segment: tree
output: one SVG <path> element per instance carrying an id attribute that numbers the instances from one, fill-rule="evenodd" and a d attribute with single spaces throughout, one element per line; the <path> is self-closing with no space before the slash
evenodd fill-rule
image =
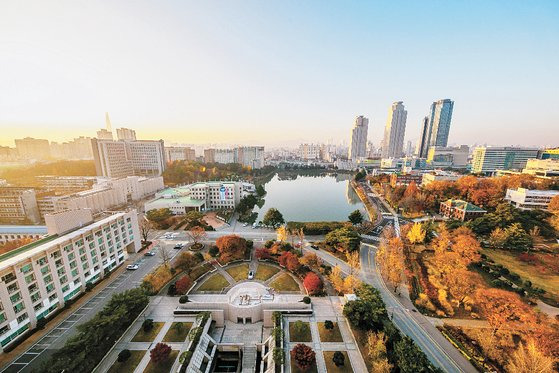
<path id="1" fill-rule="evenodd" d="M 385 277 L 387 282 L 394 288 L 394 292 L 396 292 L 401 283 L 403 270 L 404 270 L 404 263 L 403 244 L 400 238 L 395 237 L 386 242 L 382 241 L 377 251 L 377 259 L 381 270 L 381 274 Z"/>
<path id="2" fill-rule="evenodd" d="M 255 254 L 257 259 L 262 260 L 271 259 L 272 257 L 270 250 L 264 247 L 262 248 L 258 248 L 255 250 Z"/>
<path id="3" fill-rule="evenodd" d="M 191 253 L 186 251 L 180 253 L 174 261 L 174 266 L 179 269 L 185 271 L 187 271 L 193 268 L 198 262 L 198 261 L 195 256 Z"/>
<path id="4" fill-rule="evenodd" d="M 355 251 L 351 252 L 346 252 L 346 259 L 351 271 L 350 274 L 353 274 L 356 269 L 357 271 L 360 267 L 360 260 L 359 253 L 358 251 Z"/>
<path id="5" fill-rule="evenodd" d="M 270 208 L 266 213 L 264 216 L 263 221 L 264 225 L 275 227 L 277 227 L 281 225 L 285 222 L 282 214 L 275 208 Z"/>
<path id="6" fill-rule="evenodd" d="M 157 364 L 158 364 L 165 361 L 169 356 L 171 352 L 171 348 L 169 345 L 160 342 L 156 344 L 155 348 L 150 351 L 150 357 L 153 362 Z"/>
<path id="7" fill-rule="evenodd" d="M 422 224 L 420 223 L 414 223 L 410 230 L 408 232 L 406 236 L 410 243 L 413 245 L 419 244 L 424 242 L 426 236 L 426 232 Z"/>
<path id="8" fill-rule="evenodd" d="M 323 288 L 323 284 L 321 279 L 313 272 L 308 272 L 304 279 L 303 283 L 310 295 L 315 295 L 321 293 Z"/>
<path id="9" fill-rule="evenodd" d="M 179 303 L 182 304 L 188 303 L 189 299 L 187 295 L 181 295 L 179 299 Z"/>
<path id="10" fill-rule="evenodd" d="M 265 189 L 264 189 L 263 185 L 259 184 L 260 185 L 257 185 L 255 190 L 258 197 L 263 197 L 266 193 Z"/>
<path id="11" fill-rule="evenodd" d="M 555 214 L 559 214 L 559 195 L 555 195 L 551 200 L 548 206 L 548 210 L 553 213 Z"/>
<path id="12" fill-rule="evenodd" d="M 367 335 L 367 348 L 369 361 L 371 362 L 372 368 L 372 372 L 379 373 L 390 373 L 393 366 L 388 362 L 386 344 L 388 343 L 388 339 L 385 335 L 385 333 L 380 331 L 376 333 L 371 331 L 369 331 Z"/>
<path id="13" fill-rule="evenodd" d="M 285 226 L 280 226 L 280 227 L 276 229 L 277 236 L 277 240 L 281 242 L 287 241 L 289 233 L 287 227 Z"/>
<path id="14" fill-rule="evenodd" d="M 148 237 L 151 232 L 153 228 L 153 226 L 152 222 L 146 219 L 141 219 L 140 222 L 139 226 L 141 235 L 144 243 L 148 241 Z"/>
<path id="15" fill-rule="evenodd" d="M 505 245 L 507 241 L 508 236 L 504 229 L 500 228 L 501 227 L 496 227 L 491 233 L 489 237 L 489 244 L 494 248 L 504 248 Z"/>
<path id="16" fill-rule="evenodd" d="M 168 268 L 169 266 L 168 264 L 171 259 L 171 253 L 169 249 L 164 246 L 166 245 L 161 245 L 159 251 L 159 255 L 164 265 L 164 266 Z"/>
<path id="17" fill-rule="evenodd" d="M 360 280 L 355 276 L 350 274 L 351 275 L 346 276 L 343 282 L 343 289 L 344 287 L 343 293 L 347 294 L 351 294 L 355 293 L 355 289 L 359 288 L 362 284 Z"/>
<path id="18" fill-rule="evenodd" d="M 506 246 L 513 249 L 520 250 L 525 250 L 529 248 L 532 244 L 532 240 L 530 236 L 522 227 L 521 223 L 514 223 L 505 229 L 507 236 Z"/>
<path id="19" fill-rule="evenodd" d="M 454 298 L 457 309 L 468 299 L 474 294 L 475 290 L 481 287 L 483 283 L 481 276 L 476 273 L 463 268 L 459 268 L 446 274 L 446 286 L 447 284 L 449 294 Z"/>
<path id="20" fill-rule="evenodd" d="M 187 233 L 194 243 L 193 246 L 199 246 L 199 242 L 203 240 L 207 237 L 207 235 L 204 229 L 205 228 L 203 228 L 199 226 L 194 226 L 196 227 L 191 228 Z"/>
<path id="21" fill-rule="evenodd" d="M 316 254 L 312 253 L 306 253 L 300 260 L 301 264 L 313 269 L 318 269 L 322 263 L 322 261 Z"/>
<path id="22" fill-rule="evenodd" d="M 555 359 L 545 355 L 540 351 L 538 349 L 534 341 L 530 340 L 525 346 L 522 342 L 517 350 L 512 355 L 506 367 L 507 372 L 514 373 L 530 373 L 534 372 L 543 373 L 551 373 L 555 371 L 554 369 Z"/>
<path id="23" fill-rule="evenodd" d="M 316 358 L 315 352 L 311 348 L 304 344 L 297 344 L 290 352 L 292 358 L 298 368 L 304 371 L 308 370 L 315 364 Z"/>
<path id="24" fill-rule="evenodd" d="M 345 361 L 345 357 L 343 353 L 340 351 L 336 351 L 333 355 L 332 360 L 337 367 L 344 366 Z"/>
<path id="25" fill-rule="evenodd" d="M 278 259 L 279 264 L 285 267 L 290 271 L 295 272 L 300 268 L 300 264 L 299 259 L 296 255 L 289 251 L 284 251 L 280 256 Z"/>
<path id="26" fill-rule="evenodd" d="M 402 373 L 431 372 L 431 364 L 424 354 L 408 336 L 403 336 L 402 339 L 395 344 L 394 355 L 397 357 L 398 365 Z"/>
<path id="27" fill-rule="evenodd" d="M 216 241 L 216 246 L 219 248 L 220 258 L 223 262 L 227 262 L 231 260 L 243 258 L 246 248 L 246 240 L 240 236 L 234 235 L 220 236 Z"/>
<path id="28" fill-rule="evenodd" d="M 187 275 L 183 275 L 175 284 L 175 285 L 177 293 L 181 295 L 186 293 L 190 288 L 192 286 L 192 282 L 191 278 Z"/>
<path id="29" fill-rule="evenodd" d="M 381 299 L 380 302 L 374 302 L 371 300 L 359 299 L 354 301 L 350 301 L 345 304 L 343 309 L 343 313 L 352 325 L 358 328 L 366 330 L 379 330 L 382 326 L 382 322 L 387 316 L 386 308 Z"/>
<path id="30" fill-rule="evenodd" d="M 126 349 L 124 349 L 120 351 L 117 358 L 117 361 L 122 363 L 123 362 L 127 361 L 130 358 L 131 354 L 130 350 Z"/>
<path id="31" fill-rule="evenodd" d="M 342 272 L 338 265 L 335 265 L 332 270 L 329 276 L 329 279 L 332 284 L 333 288 L 339 293 L 344 293 L 344 281 L 342 276 Z"/>
<path id="32" fill-rule="evenodd" d="M 326 330 L 332 330 L 334 329 L 334 325 L 332 321 L 330 320 L 325 320 L 324 322 L 324 326 Z"/>
<path id="33" fill-rule="evenodd" d="M 354 251 L 358 249 L 360 245 L 360 234 L 351 227 L 345 227 L 336 229 L 326 234 L 324 242 L 328 245 L 332 246 L 341 251 Z"/>
<path id="34" fill-rule="evenodd" d="M 160 209 L 156 209 L 148 211 L 146 214 L 147 219 L 153 222 L 159 223 L 167 219 L 172 216 L 172 213 L 170 209 L 166 208 L 162 208 Z"/>
<path id="35" fill-rule="evenodd" d="M 145 319 L 142 324 L 142 328 L 144 332 L 148 332 L 152 330 L 154 326 L 154 322 L 153 319 Z"/>
<path id="36" fill-rule="evenodd" d="M 452 247 L 452 251 L 458 254 L 463 265 L 466 266 L 474 262 L 478 262 L 480 259 L 480 254 L 481 247 L 479 242 L 470 230 L 469 233 L 459 234 L 454 238 Z M 457 233 L 459 229 L 465 228 L 461 227 L 454 232 Z"/>
<path id="37" fill-rule="evenodd" d="M 348 218 L 350 222 L 354 225 L 357 225 L 362 223 L 364 219 L 364 218 L 360 210 L 356 210 L 349 214 Z"/>

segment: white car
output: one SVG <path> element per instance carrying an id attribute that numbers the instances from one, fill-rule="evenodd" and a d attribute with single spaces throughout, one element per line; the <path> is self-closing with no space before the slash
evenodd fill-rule
<path id="1" fill-rule="evenodd" d="M 250 280 L 254 279 L 254 271 L 250 270 L 248 273 L 248 279 Z"/>
<path id="2" fill-rule="evenodd" d="M 129 270 L 136 270 L 140 267 L 136 264 L 130 264 L 132 265 L 127 265 L 126 269 Z"/>

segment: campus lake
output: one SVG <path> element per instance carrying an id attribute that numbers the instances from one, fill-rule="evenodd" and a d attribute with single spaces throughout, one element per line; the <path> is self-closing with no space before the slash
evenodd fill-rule
<path id="1" fill-rule="evenodd" d="M 346 221 L 351 212 L 358 209 L 366 216 L 364 207 L 349 182 L 352 175 L 348 174 L 319 174 L 315 176 L 288 174 L 274 175 L 272 179 L 264 185 L 266 190 L 265 203 L 261 208 L 256 207 L 255 211 L 258 215 L 257 221 L 261 221 L 269 208 L 275 207 L 282 213 L 285 221 Z"/>

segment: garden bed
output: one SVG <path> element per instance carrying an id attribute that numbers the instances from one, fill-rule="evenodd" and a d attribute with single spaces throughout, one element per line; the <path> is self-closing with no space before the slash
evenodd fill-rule
<path id="1" fill-rule="evenodd" d="M 244 280 L 246 280 L 248 276 L 249 266 L 247 263 L 243 263 L 245 264 L 236 265 L 225 269 L 226 271 L 234 280 L 238 282 Z"/>
<path id="2" fill-rule="evenodd" d="M 150 330 L 146 332 L 144 330 L 142 326 L 133 338 L 132 338 L 131 342 L 150 342 L 154 341 L 154 340 L 162 328 L 164 324 L 164 322 L 154 322 L 153 324 L 153 328 Z"/>
<path id="3" fill-rule="evenodd" d="M 266 281 L 272 277 L 277 273 L 281 270 L 280 269 L 271 265 L 259 264 L 256 271 L 255 275 L 255 279 L 258 280 L 262 281 Z"/>
<path id="4" fill-rule="evenodd" d="M 133 373 L 147 351 L 140 350 L 130 350 L 131 355 L 125 362 L 121 362 L 115 361 L 108 371 L 108 373 Z"/>
<path id="5" fill-rule="evenodd" d="M 184 342 L 192 326 L 192 322 L 173 322 L 163 339 L 163 342 Z M 176 327 L 177 324 L 182 324 L 183 326 L 182 331 L 179 332 Z"/>
<path id="6" fill-rule="evenodd" d="M 323 322 L 318 322 L 317 324 L 319 332 L 319 334 L 321 342 L 343 342 L 343 338 L 342 336 L 337 322 L 333 322 L 334 327 L 331 331 L 325 328 L 325 323 Z"/>
<path id="7" fill-rule="evenodd" d="M 220 292 L 226 287 L 230 285 L 223 275 L 219 274 L 220 273 L 215 273 L 205 280 L 197 290 L 198 291 L 215 291 Z"/>
<path id="8" fill-rule="evenodd" d="M 289 325 L 290 342 L 312 342 L 312 336 L 310 328 L 310 324 L 307 322 L 301 322 L 301 328 L 299 329 L 296 327 L 295 322 L 290 322 Z"/>
<path id="9" fill-rule="evenodd" d="M 155 364 L 150 360 L 145 370 L 144 369 L 144 373 L 169 373 L 177 357 L 179 351 L 175 350 L 172 350 L 168 358 L 164 361 L 157 364 Z"/>
<path id="10" fill-rule="evenodd" d="M 270 283 L 270 287 L 279 292 L 285 291 L 286 292 L 291 292 L 300 291 L 300 288 L 297 282 L 293 278 L 290 274 L 284 273 L 275 279 Z"/>
<path id="11" fill-rule="evenodd" d="M 334 364 L 333 360 L 334 351 L 324 351 L 323 353 L 326 366 L 327 373 L 353 373 L 353 371 L 349 357 L 346 351 L 341 351 L 344 356 L 344 365 L 339 367 Z"/>

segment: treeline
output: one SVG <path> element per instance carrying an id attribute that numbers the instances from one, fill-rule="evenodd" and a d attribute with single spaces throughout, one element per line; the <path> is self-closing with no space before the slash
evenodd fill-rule
<path id="1" fill-rule="evenodd" d="M 94 162 L 93 160 L 63 160 L 47 163 L 39 163 L 28 166 L 6 169 L 0 172 L 0 178 L 5 179 L 11 184 L 18 185 L 32 186 L 37 185 L 36 176 L 50 175 L 61 176 L 95 176 L 96 174 Z"/>
<path id="2" fill-rule="evenodd" d="M 189 161 L 179 160 L 168 164 L 166 169 L 163 173 L 164 181 L 166 185 L 187 184 L 200 181 L 219 180 L 234 180 L 249 179 L 252 177 L 265 174 L 271 172 L 274 168 L 270 166 L 265 167 L 261 169 L 252 169 L 249 167 L 245 167 L 239 164 L 232 163 L 228 164 L 214 163 L 203 163 L 195 161 Z"/>
<path id="3" fill-rule="evenodd" d="M 42 364 L 37 372 L 44 373 L 75 372 L 73 373 L 91 372 L 99 363 L 134 320 L 147 305 L 149 300 L 143 289 L 137 288 L 114 295 L 103 309 L 90 320 L 78 326 L 78 333 L 69 339 L 62 348 L 54 352 L 51 358 Z"/>
<path id="4" fill-rule="evenodd" d="M 292 230 L 303 229 L 304 234 L 309 235 L 324 235 L 334 230 L 346 227 L 350 227 L 351 223 L 347 222 L 335 221 L 311 222 L 301 222 L 291 221 L 287 223 L 287 229 Z"/>

